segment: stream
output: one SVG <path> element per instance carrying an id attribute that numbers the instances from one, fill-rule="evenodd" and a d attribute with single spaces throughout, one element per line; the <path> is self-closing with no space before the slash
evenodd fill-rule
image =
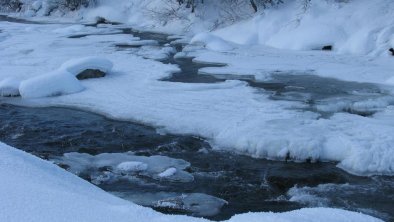
<path id="1" fill-rule="evenodd" d="M 165 213 L 182 214 L 218 220 L 225 220 L 236 214 L 263 211 L 281 212 L 308 207 L 333 207 L 362 212 L 389 221 L 394 221 L 394 177 L 386 176 L 361 177 L 352 175 L 338 168 L 334 162 L 300 163 L 259 159 L 232 153 L 214 150 L 205 139 L 190 135 L 180 135 L 162 134 L 155 128 L 132 122 L 116 121 L 93 113 L 65 108 L 32 108 L 9 105 L 6 98 L 0 98 L 0 141 L 50 161 L 111 193 L 120 197 Z M 273 76 L 270 80 L 259 82 L 252 78 L 239 80 L 244 81 L 264 94 L 269 93 L 271 100 L 284 100 L 297 101 L 307 104 L 305 110 L 318 113 L 323 118 L 328 118 L 336 112 L 344 112 L 367 117 L 379 111 L 380 107 L 369 108 L 352 106 L 356 102 L 385 98 L 394 105 L 394 99 L 380 87 L 373 84 L 348 82 L 305 74 L 296 76 L 289 73 L 280 73 Z M 200 68 L 216 66 L 220 68 L 221 64 L 201 64 L 193 62 L 193 58 L 174 58 L 174 54 L 181 51 L 184 45 L 170 42 L 167 35 L 147 32 L 139 32 L 129 28 L 119 28 L 119 33 L 131 34 L 144 40 L 155 40 L 158 48 L 169 46 L 175 49 L 168 57 L 159 61 L 178 65 L 181 71 L 161 80 L 182 83 L 214 83 L 237 78 L 230 75 L 211 75 L 199 73 Z M 116 45 L 117 50 L 128 50 L 132 53 L 137 53 L 141 46 Z M 346 105 L 333 109 L 322 108 L 339 101 L 345 101 Z M 26 22 L 22 20 L 0 16 L 0 21 L 17 22 Z M 76 35 L 69 38 L 82 38 L 88 35 Z M 144 163 L 150 163 L 149 167 Z"/>

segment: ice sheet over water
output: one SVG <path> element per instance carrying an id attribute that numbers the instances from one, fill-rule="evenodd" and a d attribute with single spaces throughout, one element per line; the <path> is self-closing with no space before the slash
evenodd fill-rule
<path id="1" fill-rule="evenodd" d="M 155 180 L 166 180 L 174 182 L 190 182 L 194 180 L 194 176 L 184 170 L 190 167 L 190 163 L 180 159 L 176 159 L 163 156 L 135 156 L 132 152 L 122 153 L 102 153 L 94 156 L 89 154 L 72 152 L 73 153 L 65 153 L 63 157 L 52 159 L 56 163 L 65 166 L 69 171 L 78 175 L 90 177 L 91 181 L 96 184 L 107 183 L 112 183 L 121 180 L 135 179 L 139 177 L 148 177 Z"/>

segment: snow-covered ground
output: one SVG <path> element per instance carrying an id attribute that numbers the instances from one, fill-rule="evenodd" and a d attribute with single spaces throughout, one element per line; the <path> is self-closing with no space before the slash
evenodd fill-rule
<path id="1" fill-rule="evenodd" d="M 154 221 L 191 221 L 209 221 L 204 219 L 182 216 L 165 215 L 148 208 L 139 206 L 111 195 L 70 173 L 48 162 L 16 149 L 0 143 L 0 177 L 3 178 L 0 184 L 0 221 L 14 222 L 29 221 L 34 222 L 59 221 L 82 221 L 87 222 L 114 221 L 118 222 L 125 221 L 149 222 Z M 283 213 L 250 213 L 234 216 L 228 222 L 275 221 L 317 221 L 372 222 L 381 220 L 362 214 L 337 209 L 323 208 L 309 208 Z"/>

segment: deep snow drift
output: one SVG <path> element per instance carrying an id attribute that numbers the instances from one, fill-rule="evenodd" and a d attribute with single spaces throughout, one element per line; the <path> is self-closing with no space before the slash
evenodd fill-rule
<path id="1" fill-rule="evenodd" d="M 0 195 L 3 201 L 0 201 L 0 221 L 14 222 L 29 221 L 34 222 L 59 221 L 82 221 L 87 222 L 114 221 L 118 222 L 125 221 L 136 221 L 140 222 L 163 221 L 209 221 L 204 219 L 182 216 L 173 216 L 161 214 L 149 209 L 115 197 L 103 191 L 91 184 L 46 161 L 40 159 L 24 152 L 0 143 L 0 177 L 5 178 L 0 185 Z M 362 214 L 337 209 L 319 208 L 312 208 L 283 213 L 251 213 L 234 216 L 228 222 L 255 221 L 301 221 L 299 222 L 322 220 L 320 221 L 372 222 L 381 220 Z"/>

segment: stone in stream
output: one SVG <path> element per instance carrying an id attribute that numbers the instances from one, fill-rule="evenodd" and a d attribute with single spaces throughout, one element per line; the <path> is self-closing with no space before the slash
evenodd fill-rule
<path id="1" fill-rule="evenodd" d="M 389 50 L 391 53 L 393 57 L 394 55 L 394 48 L 390 48 Z"/>
<path id="2" fill-rule="evenodd" d="M 98 78 L 105 77 L 106 73 L 101 71 L 102 70 L 94 69 L 87 69 L 83 71 L 76 75 L 76 78 L 79 80 L 81 80 L 93 78 Z"/>

